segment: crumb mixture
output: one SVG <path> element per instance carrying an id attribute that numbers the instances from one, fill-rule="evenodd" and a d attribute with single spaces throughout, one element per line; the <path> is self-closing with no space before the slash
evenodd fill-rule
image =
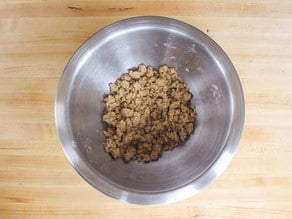
<path id="1" fill-rule="evenodd" d="M 103 119 L 107 124 L 107 129 L 103 132 L 106 139 L 104 145 L 105 151 L 109 153 L 114 158 L 122 158 L 126 161 L 136 160 L 146 162 L 157 160 L 161 156 L 164 151 L 171 150 L 187 139 L 189 135 L 193 132 L 196 119 L 196 114 L 195 107 L 191 105 L 190 101 L 192 96 L 183 80 L 179 77 L 175 69 L 164 65 L 157 70 L 151 67 L 140 64 L 136 70 L 132 70 L 124 74 L 113 83 L 109 85 L 110 89 L 110 93 L 104 97 L 104 102 L 105 106 Z"/>

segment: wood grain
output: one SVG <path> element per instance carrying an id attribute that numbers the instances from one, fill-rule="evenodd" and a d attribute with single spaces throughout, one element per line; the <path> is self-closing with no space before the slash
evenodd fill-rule
<path id="1" fill-rule="evenodd" d="M 9 218 L 169 218 L 292 218 L 292 88 L 292 2 L 288 0 L 280 1 L 172 1 L 56 1 L 9 1 L 5 0 L 0 2 L 0 166 L 0 218 Z M 243 135 L 236 155 L 224 173 L 212 184 L 197 195 L 184 201 L 165 206 L 147 207 L 125 204 L 101 194 L 86 183 L 69 164 L 63 153 L 56 136 L 54 121 L 54 99 L 57 85 L 64 67 L 70 57 L 83 41 L 102 27 L 121 19 L 139 15 L 161 15 L 180 19 L 199 28 L 213 38 L 228 54 L 236 67 L 243 86 L 246 102 L 246 119 Z"/>

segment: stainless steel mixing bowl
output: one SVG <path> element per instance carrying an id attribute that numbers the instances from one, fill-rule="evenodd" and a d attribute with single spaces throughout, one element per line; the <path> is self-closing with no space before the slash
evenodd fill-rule
<path id="1" fill-rule="evenodd" d="M 58 135 L 64 151 L 71 164 L 84 179 L 101 192 L 120 200 L 131 203 L 149 205 L 170 203 L 190 197 L 214 180 L 225 168 L 231 159 L 239 142 L 244 122 L 244 101 L 242 89 L 236 71 L 228 57 L 218 45 L 204 33 L 192 26 L 177 20 L 161 17 L 136 17 L 117 22 L 97 32 L 82 45 L 75 53 L 65 68 L 58 87 L 55 105 L 55 118 Z M 157 67 L 163 64 L 176 67 L 179 74 L 188 85 L 193 95 L 192 102 L 196 107 L 198 116 L 196 129 L 193 135 L 181 146 L 169 152 L 165 152 L 161 158 L 157 161 L 146 164 L 138 162 L 125 163 L 121 160 L 114 160 L 105 152 L 103 147 L 104 137 L 102 133 L 106 125 L 102 120 L 104 94 L 109 92 L 108 84 L 116 80 L 119 76 L 141 63 Z"/>

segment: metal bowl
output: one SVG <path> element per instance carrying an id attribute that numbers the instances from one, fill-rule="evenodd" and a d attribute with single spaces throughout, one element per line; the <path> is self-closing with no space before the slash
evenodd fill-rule
<path id="1" fill-rule="evenodd" d="M 136 17 L 117 22 L 97 32 L 84 43 L 75 53 L 67 65 L 61 78 L 57 92 L 55 106 L 55 118 L 58 135 L 64 151 L 68 159 L 79 174 L 88 182 L 98 190 L 114 198 L 131 203 L 149 205 L 172 203 L 192 196 L 212 181 L 224 170 L 234 154 L 239 142 L 244 122 L 244 99 L 240 82 L 235 69 L 228 57 L 218 45 L 204 33 L 192 26 L 177 20 L 163 17 Z M 103 147 L 104 137 L 102 133 L 105 127 L 102 119 L 104 94 L 109 92 L 108 84 L 116 80 L 119 76 L 141 63 L 157 67 L 163 64 L 177 68 L 178 73 L 188 85 L 193 95 L 192 102 L 196 107 L 198 116 L 196 129 L 194 133 L 183 145 L 163 154 L 161 158 L 157 161 L 146 164 L 139 162 L 124 163 L 121 159 L 113 160 L 110 155 L 105 152 Z"/>

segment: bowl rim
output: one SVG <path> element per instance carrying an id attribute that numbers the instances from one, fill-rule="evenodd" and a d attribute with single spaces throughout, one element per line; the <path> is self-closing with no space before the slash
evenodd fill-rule
<path id="1" fill-rule="evenodd" d="M 150 205 L 159 205 L 172 203 L 183 200 L 192 196 L 203 189 L 217 178 L 227 167 L 234 155 L 239 144 L 243 129 L 245 117 L 245 104 L 243 91 L 238 74 L 230 59 L 220 46 L 206 34 L 197 28 L 187 23 L 173 18 L 157 16 L 139 16 L 125 19 L 115 22 L 99 30 L 86 40 L 72 55 L 65 67 L 59 82 L 55 98 L 55 104 L 54 108 L 55 116 L 55 122 L 58 138 L 65 154 L 71 165 L 81 177 L 99 191 L 111 197 L 131 204 Z M 101 176 L 94 175 L 92 170 L 85 162 L 78 158 L 78 154 L 69 151 L 68 140 L 68 136 L 70 136 L 70 131 L 66 125 L 67 117 L 65 113 L 68 103 L 63 93 L 66 88 L 65 78 L 69 76 L 67 72 L 70 70 L 70 64 L 84 55 L 86 46 L 90 44 L 93 39 L 106 32 L 116 28 L 120 25 L 127 23 L 132 24 L 143 21 L 144 22 L 159 24 L 164 21 L 167 25 L 173 25 L 191 30 L 193 33 L 203 41 L 209 53 L 220 55 L 221 64 L 226 64 L 222 68 L 227 65 L 231 71 L 225 73 L 233 81 L 232 94 L 234 101 L 232 112 L 232 120 L 228 136 L 223 149 L 213 163 L 196 179 L 185 184 L 181 187 L 170 190 L 159 192 L 143 192 L 132 190 L 127 190 L 107 180 Z"/>

